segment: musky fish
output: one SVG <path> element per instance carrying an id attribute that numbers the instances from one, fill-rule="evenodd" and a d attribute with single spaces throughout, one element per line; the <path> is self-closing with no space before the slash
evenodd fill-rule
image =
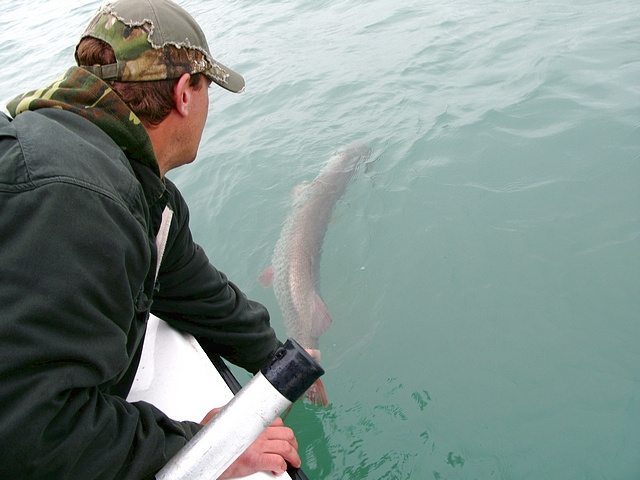
<path id="1" fill-rule="evenodd" d="M 320 274 L 319 270 L 323 241 L 334 206 L 345 191 L 357 165 L 369 157 L 371 151 L 364 143 L 354 143 L 342 148 L 331 158 L 312 183 L 300 185 L 294 189 L 293 207 L 285 222 L 273 254 L 272 263 L 260 277 L 261 283 L 266 286 L 273 283 L 274 291 L 283 316 L 288 336 L 292 337 L 304 348 L 319 352 L 318 347 L 318 339 L 330 326 L 332 319 L 319 293 Z M 312 402 L 319 405 L 327 405 L 328 401 L 323 384 L 319 379 L 307 392 L 306 397 Z"/>

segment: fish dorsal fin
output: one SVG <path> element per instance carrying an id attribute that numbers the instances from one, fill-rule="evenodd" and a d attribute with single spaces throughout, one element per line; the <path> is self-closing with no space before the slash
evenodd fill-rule
<path id="1" fill-rule="evenodd" d="M 313 309 L 312 334 L 315 337 L 320 337 L 330 326 L 332 322 L 332 319 L 322 299 L 317 295 L 317 294 L 314 296 Z"/>
<path id="2" fill-rule="evenodd" d="M 273 284 L 274 272 L 272 264 L 271 266 L 268 266 L 258 278 L 258 279 L 262 286 L 267 287 L 271 286 Z"/>

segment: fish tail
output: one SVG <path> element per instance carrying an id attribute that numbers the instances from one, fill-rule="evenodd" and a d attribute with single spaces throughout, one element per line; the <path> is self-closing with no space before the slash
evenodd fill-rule
<path id="1" fill-rule="evenodd" d="M 328 400 L 324 386 L 321 380 L 319 378 L 308 390 L 305 395 L 308 400 L 312 403 L 319 406 L 328 406 Z"/>

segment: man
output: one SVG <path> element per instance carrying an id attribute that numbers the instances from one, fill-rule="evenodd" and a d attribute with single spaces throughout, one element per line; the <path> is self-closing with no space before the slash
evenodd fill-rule
<path id="1" fill-rule="evenodd" d="M 191 239 L 187 206 L 175 185 L 164 177 L 168 170 L 194 161 L 208 112 L 208 85 L 213 82 L 234 93 L 244 90 L 244 78 L 213 59 L 202 30 L 185 10 L 168 0 L 122 0 L 102 8 L 88 26 L 75 52 L 78 64 L 46 88 L 17 97 L 7 105 L 13 120 L 0 114 L 0 439 L 0 479 L 150 479 L 203 425 L 171 420 L 151 404 L 125 402 L 139 361 L 146 323 L 150 310 L 174 326 L 194 335 L 209 354 L 218 354 L 254 373 L 280 344 L 271 328 L 265 307 L 250 300 L 210 264 L 204 252 Z M 245 475 L 259 470 L 285 471 L 287 461 L 296 467 L 300 464 L 294 433 L 277 420 L 225 473 L 225 477 Z M 203 421 L 217 413 L 215 408 Z"/>

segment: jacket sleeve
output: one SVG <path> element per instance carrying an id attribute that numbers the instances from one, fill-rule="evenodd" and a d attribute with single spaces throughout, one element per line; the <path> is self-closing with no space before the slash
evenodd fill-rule
<path id="1" fill-rule="evenodd" d="M 271 326 L 268 312 L 264 306 L 247 298 L 244 293 L 221 272 L 211 265 L 207 256 L 200 246 L 194 243 L 189 227 L 189 215 L 186 203 L 174 185 L 168 182 L 174 216 L 167 246 L 160 268 L 159 279 L 159 289 L 153 299 L 152 312 L 179 329 L 193 334 L 209 355 L 217 354 L 253 373 L 257 372 L 274 350 L 281 346 Z"/>
<path id="2" fill-rule="evenodd" d="M 109 392 L 130 364 L 142 336 L 133 301 L 144 279 L 138 272 L 148 272 L 150 257 L 146 232 L 124 204 L 85 183 L 55 176 L 48 179 L 29 181 L 33 172 L 6 158 L 21 155 L 17 143 L 3 138 L 0 131 L 0 434 L 4 446 L 0 451 L 0 478 L 23 479 L 148 479 L 201 428 L 195 424 L 170 420 L 161 411 L 146 403 L 131 404 Z M 24 177 L 24 183 L 14 181 Z"/>

